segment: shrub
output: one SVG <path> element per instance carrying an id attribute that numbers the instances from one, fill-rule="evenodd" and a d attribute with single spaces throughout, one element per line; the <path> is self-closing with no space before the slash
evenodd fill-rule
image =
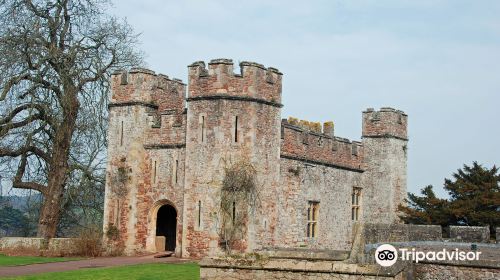
<path id="1" fill-rule="evenodd" d="M 89 228 L 85 228 L 80 231 L 79 235 L 75 241 L 75 250 L 76 254 L 81 256 L 96 257 L 102 255 L 102 233 L 100 229 L 93 227 Z"/>

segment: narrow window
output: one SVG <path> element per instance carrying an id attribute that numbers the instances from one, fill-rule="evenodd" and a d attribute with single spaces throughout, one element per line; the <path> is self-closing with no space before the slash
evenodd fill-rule
<path id="1" fill-rule="evenodd" d="M 317 225 L 319 210 L 319 202 L 315 201 L 310 201 L 308 202 L 307 215 L 307 237 L 313 238 L 317 236 Z"/>
<path id="2" fill-rule="evenodd" d="M 204 137 L 205 139 L 205 118 L 203 115 L 201 118 L 201 142 L 204 142 L 205 141 Z"/>
<path id="3" fill-rule="evenodd" d="M 157 182 L 156 181 L 157 164 L 157 163 L 158 162 L 154 161 L 154 165 L 153 176 L 153 183 Z"/>
<path id="4" fill-rule="evenodd" d="M 202 227 L 201 226 L 201 201 L 198 201 L 198 228 Z"/>
<path id="5" fill-rule="evenodd" d="M 175 163 L 175 174 L 174 172 L 175 179 L 175 183 L 179 182 L 178 181 L 178 160 L 176 160 Z"/>
<path id="6" fill-rule="evenodd" d="M 352 206 L 351 219 L 354 221 L 358 221 L 360 217 L 360 201 L 361 189 L 357 188 L 354 188 L 352 194 Z"/>
<path id="7" fill-rule="evenodd" d="M 120 138 L 120 146 L 124 145 L 123 144 L 123 133 L 124 127 L 123 129 L 124 124 L 123 126 L 123 121 L 121 121 L 121 125 Z"/>
<path id="8" fill-rule="evenodd" d="M 235 201 L 233 201 L 232 208 L 232 221 L 233 225 L 235 224 L 236 214 L 236 205 Z"/>
<path id="9" fill-rule="evenodd" d="M 234 123 L 234 141 L 235 143 L 238 142 L 238 116 L 235 116 Z"/>

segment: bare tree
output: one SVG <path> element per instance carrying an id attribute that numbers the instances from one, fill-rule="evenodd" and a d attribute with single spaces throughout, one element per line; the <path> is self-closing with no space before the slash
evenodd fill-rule
<path id="1" fill-rule="evenodd" d="M 117 68 L 124 68 L 141 64 L 141 54 L 135 51 L 137 37 L 126 23 L 103 13 L 109 3 L 92 0 L 68 0 L 46 1 L 24 0 L 0 0 L 0 158 L 6 158 L 13 168 L 11 185 L 15 188 L 36 190 L 44 196 L 38 224 L 38 236 L 48 238 L 54 237 L 61 214 L 61 205 L 68 183 L 74 182 L 74 176 L 81 178 L 91 178 L 94 174 L 94 168 L 101 155 L 88 141 L 93 137 L 92 131 L 101 128 L 110 72 Z"/>

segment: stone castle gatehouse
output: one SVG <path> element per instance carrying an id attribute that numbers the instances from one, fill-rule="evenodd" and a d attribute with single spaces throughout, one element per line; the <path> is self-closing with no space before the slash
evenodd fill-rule
<path id="1" fill-rule="evenodd" d="M 109 105 L 108 155 L 104 221 L 104 231 L 107 241 L 122 245 L 128 255 L 146 251 L 174 251 L 177 256 L 196 258 L 222 253 L 224 240 L 221 236 L 221 190 L 225 167 L 245 160 L 254 167 L 256 187 L 259 195 L 259 206 L 253 210 L 233 202 L 233 216 L 245 215 L 244 230 L 234 249 L 243 253 L 266 248 L 299 248 L 348 250 L 352 247 L 353 229 L 357 222 L 391 223 L 397 221 L 396 208 L 406 198 L 407 114 L 391 108 L 368 109 L 362 113 L 362 142 L 352 141 L 334 135 L 333 123 L 307 125 L 293 119 L 281 120 L 282 96 L 282 74 L 277 69 L 250 62 L 240 62 L 241 73 L 234 73 L 232 59 L 216 59 L 208 63 L 196 62 L 188 66 L 188 86 L 179 81 L 146 69 L 132 69 L 127 72 L 116 72 L 112 77 L 112 92 Z"/>

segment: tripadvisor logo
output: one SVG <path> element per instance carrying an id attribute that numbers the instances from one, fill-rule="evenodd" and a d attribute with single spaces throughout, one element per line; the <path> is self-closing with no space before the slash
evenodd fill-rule
<path id="1" fill-rule="evenodd" d="M 375 259 L 378 264 L 385 267 L 389 267 L 396 263 L 398 258 L 404 261 L 411 261 L 417 263 L 420 261 L 446 261 L 444 260 L 453 261 L 471 261 L 478 260 L 482 252 L 476 251 L 464 251 L 457 248 L 450 250 L 443 249 L 439 251 L 419 251 L 414 248 L 409 249 L 407 248 L 401 248 L 398 250 L 393 246 L 389 244 L 382 244 L 375 250 Z"/>
<path id="2" fill-rule="evenodd" d="M 383 244 L 378 247 L 375 252 L 375 259 L 378 264 L 382 266 L 387 267 L 391 266 L 396 263 L 398 254 L 396 248 L 389 244 Z"/>

